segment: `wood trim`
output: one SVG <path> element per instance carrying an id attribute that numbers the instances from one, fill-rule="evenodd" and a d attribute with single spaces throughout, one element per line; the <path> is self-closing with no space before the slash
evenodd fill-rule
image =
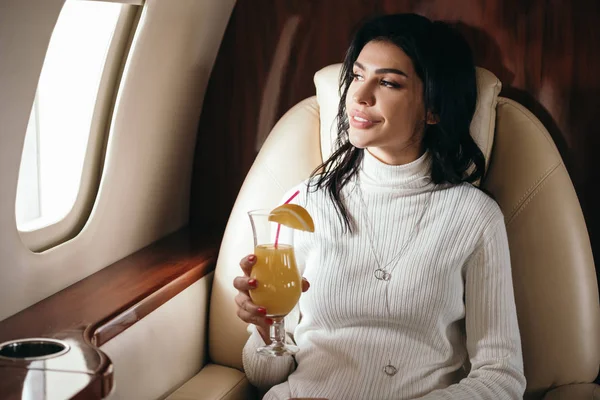
<path id="1" fill-rule="evenodd" d="M 89 382 L 99 382 L 105 396 L 112 390 L 112 366 L 108 357 L 97 348 L 128 328 L 203 277 L 214 271 L 218 250 L 218 239 L 195 235 L 190 229 L 185 228 L 166 237 L 80 281 L 18 313 L 0 322 L 0 342 L 29 337 L 48 337 L 81 342 L 81 351 L 89 354 L 85 368 L 77 372 L 86 373 L 95 378 Z M 31 368 L 30 363 L 0 361 L 0 367 Z M 17 380 L 26 374 L 13 373 L 12 377 Z"/>
<path id="2" fill-rule="evenodd" d="M 182 264 L 180 259 L 178 263 L 176 259 L 169 265 L 162 265 L 154 271 L 157 280 L 166 278 L 158 276 L 160 275 L 164 276 L 163 269 L 168 268 L 173 270 L 162 283 L 166 283 L 160 289 L 151 293 L 145 294 L 141 301 L 137 302 L 127 309 L 110 319 L 99 323 L 96 327 L 92 327 L 91 343 L 99 347 L 143 318 L 198 280 L 212 272 L 216 262 L 216 252 L 214 248 L 210 249 L 201 250 L 197 256 L 197 261 L 189 260 Z"/>

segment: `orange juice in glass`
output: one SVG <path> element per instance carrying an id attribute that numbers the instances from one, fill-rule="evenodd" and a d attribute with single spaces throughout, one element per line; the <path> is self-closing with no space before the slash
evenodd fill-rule
<path id="1" fill-rule="evenodd" d="M 277 248 L 272 244 L 259 245 L 255 247 L 254 253 L 258 259 L 251 272 L 251 278 L 257 279 L 257 288 L 250 291 L 250 295 L 254 303 L 264 307 L 267 311 L 269 317 L 282 317 L 290 313 L 299 300 L 301 293 L 301 278 L 297 266 L 292 245 L 279 243 Z"/>
<path id="2" fill-rule="evenodd" d="M 285 335 L 284 318 L 296 305 L 302 292 L 302 281 L 295 259 L 293 243 L 293 229 L 314 230 L 312 220 L 306 211 L 298 205 L 284 205 L 272 211 L 266 210 L 255 210 L 248 213 L 252 225 L 254 244 L 254 250 L 257 260 L 249 276 L 257 281 L 257 287 L 249 291 L 252 300 L 256 305 L 266 308 L 267 316 L 275 322 L 270 327 L 271 344 L 257 349 L 258 354 L 270 356 L 279 356 L 287 354 L 295 354 L 299 349 L 295 346 L 285 343 Z M 302 220 L 298 223 L 296 211 L 300 211 Z M 281 232 L 281 224 L 292 228 Z M 309 225 L 303 223 L 307 218 L 311 220 Z"/>

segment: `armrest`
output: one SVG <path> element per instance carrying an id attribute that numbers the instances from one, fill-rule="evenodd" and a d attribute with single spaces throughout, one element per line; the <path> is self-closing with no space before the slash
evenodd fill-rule
<path id="1" fill-rule="evenodd" d="M 72 350 L 63 355 L 44 361 L 37 369 L 59 372 L 61 376 L 66 372 L 80 373 L 90 381 L 82 390 L 73 379 L 61 386 L 60 379 L 51 382 L 66 393 L 73 388 L 76 398 L 100 398 L 110 394 L 113 386 L 113 365 L 110 359 L 98 348 L 135 324 L 205 276 L 211 273 L 215 267 L 218 249 L 216 237 L 206 237 L 194 234 L 190 228 L 184 228 L 116 262 L 51 296 L 0 322 L 0 342 L 23 338 L 47 337 L 68 341 Z M 0 398 L 20 398 L 24 388 L 34 392 L 41 381 L 28 379 L 28 361 L 17 362 L 0 358 Z M 76 356 L 74 343 L 83 353 L 80 359 Z M 69 362 L 73 356 L 86 362 Z M 63 398 L 73 398 L 65 393 Z"/>
<path id="2" fill-rule="evenodd" d="M 244 373 L 236 369 L 214 364 L 207 364 L 200 372 L 169 396 L 166 400 L 190 400 L 194 399 L 211 400 L 243 400 L 258 399 L 255 388 L 248 381 Z"/>
<path id="3" fill-rule="evenodd" d="M 562 386 L 551 390 L 544 396 L 543 400 L 600 400 L 600 386 L 592 383 L 586 383 L 584 384 L 574 384 Z"/>

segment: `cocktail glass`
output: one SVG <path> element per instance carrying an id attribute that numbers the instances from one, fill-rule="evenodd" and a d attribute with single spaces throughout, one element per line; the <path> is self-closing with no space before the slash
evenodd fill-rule
<path id="1" fill-rule="evenodd" d="M 286 344 L 284 317 L 294 309 L 302 292 L 302 280 L 295 259 L 293 243 L 293 229 L 285 229 L 285 232 L 280 232 L 281 226 L 274 222 L 269 221 L 270 210 L 255 210 L 248 212 L 253 230 L 254 248 L 254 253 L 257 259 L 251 271 L 251 277 L 257 281 L 257 287 L 249 291 L 252 301 L 257 305 L 265 308 L 267 312 L 266 316 L 272 319 L 273 323 L 270 327 L 270 335 L 271 343 L 257 349 L 258 354 L 269 356 L 280 356 L 288 354 L 292 355 L 298 352 L 298 347 L 290 344 Z"/>

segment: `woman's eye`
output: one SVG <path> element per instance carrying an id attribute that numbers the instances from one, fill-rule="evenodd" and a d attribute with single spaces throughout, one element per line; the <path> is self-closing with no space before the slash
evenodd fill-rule
<path id="1" fill-rule="evenodd" d="M 362 80 L 362 76 L 360 74 L 356 73 L 353 72 L 352 75 L 353 80 Z"/>
<path id="2" fill-rule="evenodd" d="M 384 80 L 381 80 L 381 85 L 386 86 L 384 87 L 394 88 L 398 88 L 401 86 L 397 84 L 396 83 Z"/>

